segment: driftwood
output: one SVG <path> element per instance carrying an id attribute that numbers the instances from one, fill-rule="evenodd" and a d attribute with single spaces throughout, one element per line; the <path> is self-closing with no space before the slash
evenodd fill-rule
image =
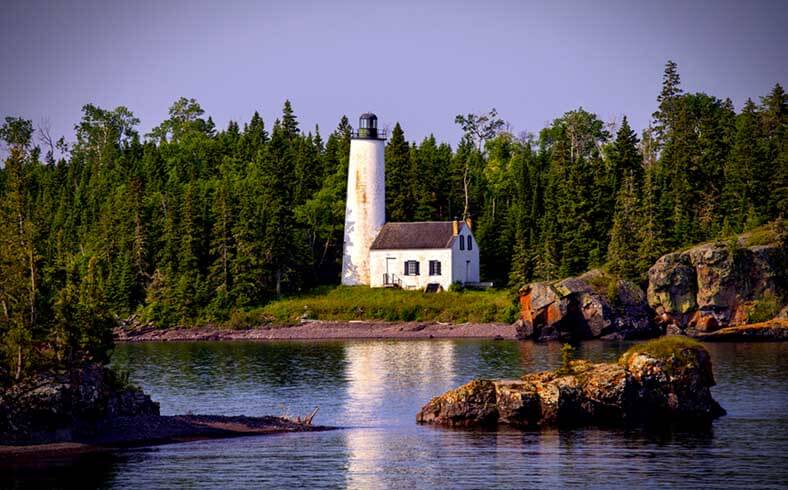
<path id="1" fill-rule="evenodd" d="M 313 419 L 319 410 L 319 405 L 307 416 L 303 417 L 300 416 L 292 417 L 285 415 L 282 418 L 301 425 L 307 426 L 311 426 Z"/>

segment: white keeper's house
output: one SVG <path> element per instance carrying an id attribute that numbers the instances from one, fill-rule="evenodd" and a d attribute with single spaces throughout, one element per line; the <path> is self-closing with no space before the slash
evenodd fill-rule
<path id="1" fill-rule="evenodd" d="M 448 289 L 451 284 L 479 283 L 479 247 L 472 232 L 470 219 L 438 222 L 385 223 L 385 166 L 384 159 L 385 131 L 378 131 L 376 115 L 366 112 L 360 118 L 359 127 L 352 137 L 350 151 L 343 256 L 342 285 L 368 285 L 372 287 L 400 287 L 408 289 Z"/>

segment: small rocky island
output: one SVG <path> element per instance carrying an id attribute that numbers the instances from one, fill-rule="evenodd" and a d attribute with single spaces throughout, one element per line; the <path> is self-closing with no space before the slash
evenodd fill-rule
<path id="1" fill-rule="evenodd" d="M 417 417 L 418 423 L 460 427 L 493 426 L 503 424 L 523 428 L 554 426 L 619 425 L 634 423 L 665 423 L 695 421 L 710 421 L 726 413 L 711 396 L 710 388 L 715 384 L 709 353 L 699 342 L 682 337 L 667 337 L 634 346 L 615 363 L 592 363 L 587 361 L 567 359 L 559 370 L 526 375 L 516 380 L 475 380 L 432 399 L 422 408 Z"/>

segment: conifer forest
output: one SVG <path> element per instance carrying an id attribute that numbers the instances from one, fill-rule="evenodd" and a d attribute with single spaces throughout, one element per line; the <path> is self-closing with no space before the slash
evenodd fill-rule
<path id="1" fill-rule="evenodd" d="M 234 312 L 261 306 L 276 298 L 340 281 L 349 146 L 354 115 L 343 116 L 331 132 L 302 125 L 288 100 L 279 114 L 255 113 L 251 119 L 217 127 L 195 99 L 179 98 L 169 109 L 169 117 L 145 135 L 140 133 L 132 108 L 84 106 L 74 134 L 58 139 L 23 118 L 5 117 L 0 134 L 5 149 L 0 179 L 0 309 L 4 376 L 16 376 L 40 355 L 42 344 L 54 363 L 80 359 L 105 360 L 112 342 L 110 324 L 133 315 L 164 325 L 226 321 Z M 482 277 L 498 286 L 515 288 L 536 279 L 558 279 L 600 266 L 621 277 L 642 282 L 650 265 L 662 254 L 695 243 L 729 236 L 785 216 L 788 209 L 788 113 L 786 95 L 779 84 L 735 110 L 731 99 L 683 91 L 676 63 L 667 62 L 650 127 L 637 134 L 625 117 L 610 123 L 580 107 L 557 117 L 537 134 L 516 134 L 496 110 L 458 115 L 455 120 L 465 136 L 455 145 L 428 137 L 419 142 L 409 142 L 406 121 L 391 124 L 385 152 L 387 221 L 442 220 L 470 217 L 480 246 Z"/>

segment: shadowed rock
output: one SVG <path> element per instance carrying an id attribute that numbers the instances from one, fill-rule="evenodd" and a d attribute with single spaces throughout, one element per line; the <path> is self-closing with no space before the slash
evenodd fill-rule
<path id="1" fill-rule="evenodd" d="M 270 433 L 326 430 L 326 427 L 311 425 L 317 409 L 308 417 L 302 418 L 196 415 L 160 416 L 158 404 L 136 387 L 129 385 L 110 369 L 96 364 L 87 364 L 69 371 L 40 373 L 0 392 L 0 458 L 73 451 L 88 452 L 105 448 L 159 444 L 198 439 L 221 438 Z"/>
<path id="2" fill-rule="evenodd" d="M 617 279 L 597 270 L 592 270 L 578 277 L 573 277 L 555 282 L 541 282 L 529 284 L 520 290 L 520 319 L 517 323 L 518 338 L 542 340 L 577 340 L 597 338 L 617 339 L 653 337 L 661 333 L 652 322 L 653 313 L 649 308 L 643 291 L 634 283 Z"/>

